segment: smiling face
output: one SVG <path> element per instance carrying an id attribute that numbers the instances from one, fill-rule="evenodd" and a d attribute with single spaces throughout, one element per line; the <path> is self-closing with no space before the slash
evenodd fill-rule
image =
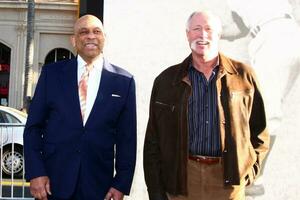
<path id="1" fill-rule="evenodd" d="M 209 60 L 217 56 L 218 54 L 218 43 L 220 38 L 221 30 L 221 24 L 217 17 L 213 15 L 210 13 L 202 12 L 198 12 L 200 13 L 195 13 L 189 20 L 187 24 L 187 28 L 186 32 L 192 53 L 202 57 Z"/>
<path id="2" fill-rule="evenodd" d="M 95 59 L 103 53 L 103 49 L 105 40 L 105 37 L 102 23 L 101 22 L 98 18 L 92 15 L 85 15 L 77 20 L 74 27 L 74 34 L 71 39 L 73 45 L 76 49 L 78 54 L 88 63 L 92 63 Z"/>

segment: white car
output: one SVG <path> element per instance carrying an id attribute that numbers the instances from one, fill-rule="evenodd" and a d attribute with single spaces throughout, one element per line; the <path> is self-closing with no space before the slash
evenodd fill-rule
<path id="1" fill-rule="evenodd" d="M 27 118 L 27 114 L 13 108 L 2 106 L 0 106 L 0 151 L 1 169 L 3 173 L 1 176 L 5 174 L 7 176 L 11 176 L 13 170 L 13 176 L 17 178 L 23 176 L 24 161 L 23 152 L 23 134 L 24 128 Z"/>

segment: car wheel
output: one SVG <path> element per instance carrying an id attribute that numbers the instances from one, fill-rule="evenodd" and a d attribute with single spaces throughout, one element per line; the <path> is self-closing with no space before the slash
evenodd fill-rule
<path id="1" fill-rule="evenodd" d="M 17 146 L 14 150 L 14 152 L 11 151 L 13 150 L 9 147 L 4 149 L 2 159 L 2 169 L 3 173 L 9 176 L 12 176 L 12 170 L 14 173 L 14 177 L 18 178 L 22 177 L 23 174 L 24 160 L 22 148 L 17 148 Z"/>

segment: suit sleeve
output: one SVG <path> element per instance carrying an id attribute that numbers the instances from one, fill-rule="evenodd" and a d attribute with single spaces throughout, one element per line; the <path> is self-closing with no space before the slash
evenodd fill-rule
<path id="1" fill-rule="evenodd" d="M 47 77 L 46 72 L 47 68 L 48 67 L 44 66 L 38 81 L 34 96 L 30 105 L 28 118 L 25 127 L 23 136 L 24 142 L 25 171 L 25 177 L 27 181 L 28 181 L 34 178 L 42 176 L 46 176 L 46 173 L 43 161 L 41 151 L 42 153 L 42 144 L 43 144 L 42 140 L 43 132 L 45 125 L 47 113 L 46 96 L 46 81 Z"/>
<path id="2" fill-rule="evenodd" d="M 135 85 L 135 81 L 132 77 L 129 84 L 129 89 L 128 89 L 126 102 L 124 107 L 118 120 L 117 127 L 117 131 L 116 154 L 116 165 L 115 163 L 116 173 L 113 182 L 112 187 L 113 187 L 127 195 L 129 194 L 133 178 L 135 166 L 136 158 L 136 107 Z"/>
<path id="3" fill-rule="evenodd" d="M 156 86 L 156 80 L 155 82 L 152 91 L 150 103 L 149 119 L 148 122 L 144 144 L 144 161 L 143 159 L 145 180 L 148 190 L 149 200 L 167 200 L 166 192 L 164 188 L 163 189 L 163 184 L 161 178 L 161 172 L 160 151 L 158 133 L 156 126 L 154 109 L 153 108 L 155 102 Z"/>
<path id="4" fill-rule="evenodd" d="M 252 170 L 248 175 L 248 183 L 251 184 L 257 176 L 258 176 L 261 169 L 261 165 L 269 150 L 269 144 L 270 140 L 269 133 L 267 129 L 267 126 L 264 106 L 263 99 L 256 81 L 255 82 L 255 87 L 254 96 L 251 115 L 250 118 L 251 143 L 256 153 L 257 157 L 256 163 L 253 165 Z"/>

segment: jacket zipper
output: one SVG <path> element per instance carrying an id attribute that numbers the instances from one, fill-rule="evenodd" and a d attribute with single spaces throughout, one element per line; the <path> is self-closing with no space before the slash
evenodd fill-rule
<path id="1" fill-rule="evenodd" d="M 159 101 L 155 101 L 155 103 L 161 105 L 166 106 L 170 108 L 172 112 L 174 111 L 175 107 L 174 105 L 170 105 L 165 103 L 163 103 Z"/>

